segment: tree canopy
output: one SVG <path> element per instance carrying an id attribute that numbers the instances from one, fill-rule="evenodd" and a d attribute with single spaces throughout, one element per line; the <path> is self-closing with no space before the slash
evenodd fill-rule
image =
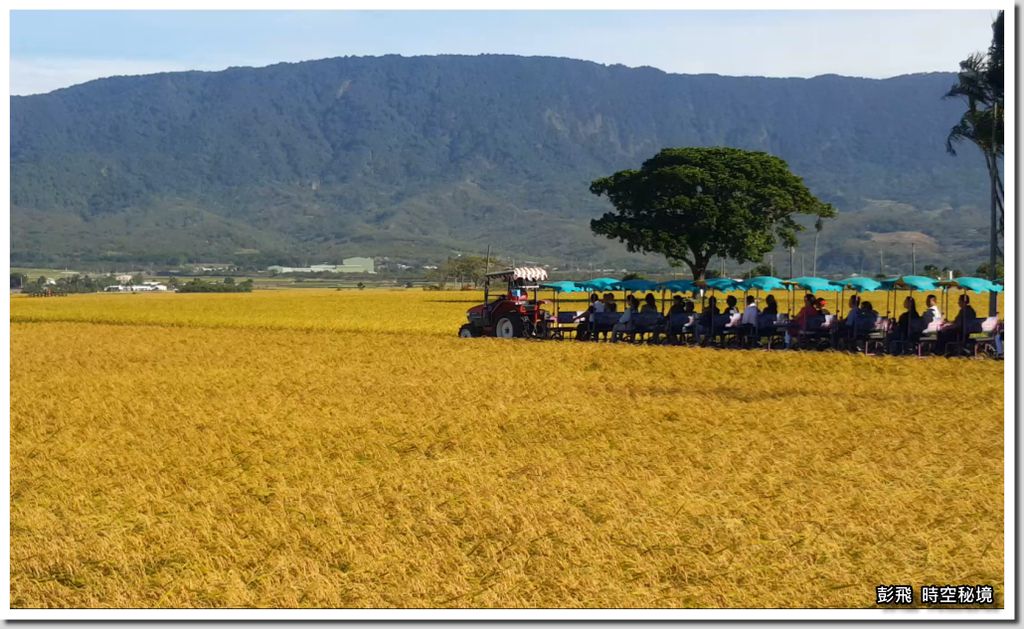
<path id="1" fill-rule="evenodd" d="M 688 264 L 695 278 L 704 278 L 711 259 L 720 255 L 741 262 L 759 261 L 778 244 L 797 246 L 796 234 L 804 229 L 793 217 L 800 214 L 834 218 L 836 210 L 815 197 L 782 159 L 764 153 L 731 148 L 678 148 L 663 150 L 643 164 L 639 170 L 625 170 L 592 182 L 590 189 L 593 194 L 607 197 L 616 209 L 591 222 L 593 233 L 622 241 L 633 252 L 656 253 Z"/>
<path id="2" fill-rule="evenodd" d="M 956 155 L 954 144 L 966 141 L 975 144 L 983 153 L 990 180 L 991 220 L 990 259 L 986 267 L 990 279 L 995 279 L 996 259 L 1000 252 L 998 240 L 1003 231 L 1003 187 L 999 169 L 999 160 L 1003 155 L 1004 129 L 1004 78 L 1003 45 L 1004 15 L 1001 10 L 992 26 L 993 37 L 987 54 L 974 53 L 961 63 L 957 83 L 951 87 L 945 98 L 960 98 L 966 102 L 967 108 L 960 120 L 949 132 L 946 142 L 947 152 Z M 992 292 L 989 296 L 989 315 L 994 316 L 997 311 L 996 295 Z"/>

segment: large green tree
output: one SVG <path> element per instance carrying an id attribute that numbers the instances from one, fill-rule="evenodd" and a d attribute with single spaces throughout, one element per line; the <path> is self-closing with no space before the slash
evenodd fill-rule
<path id="1" fill-rule="evenodd" d="M 966 102 L 967 108 L 960 120 L 950 131 L 947 137 L 946 147 L 950 154 L 956 155 L 955 145 L 961 142 L 973 143 L 982 151 L 989 174 L 991 211 L 989 279 L 995 280 L 996 260 L 999 253 L 998 241 L 1003 229 L 1003 188 L 999 168 L 999 160 L 1003 158 L 1004 78 L 1003 45 L 1004 15 L 1001 10 L 992 26 L 993 37 L 987 54 L 974 53 L 961 63 L 957 83 L 945 94 L 944 98 L 960 98 Z M 990 293 L 989 316 L 996 316 L 997 306 L 995 293 Z"/>
<path id="2" fill-rule="evenodd" d="M 836 213 L 833 207 L 818 200 L 797 177 L 790 172 L 785 161 L 765 153 L 729 148 L 678 148 L 663 150 L 643 164 L 639 170 L 625 170 L 592 182 L 590 189 L 593 194 L 606 196 L 616 209 L 591 222 L 593 232 L 625 243 L 631 252 L 656 253 L 688 264 L 695 278 L 705 278 L 710 260 L 718 255 L 740 262 L 758 262 L 780 242 L 787 247 L 797 245 L 796 234 L 805 228 L 793 218 L 799 214 L 833 217 Z"/>

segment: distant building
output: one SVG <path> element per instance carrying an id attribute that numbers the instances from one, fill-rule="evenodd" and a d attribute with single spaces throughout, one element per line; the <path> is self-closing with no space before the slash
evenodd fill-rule
<path id="1" fill-rule="evenodd" d="M 374 261 L 372 258 L 356 257 L 344 259 L 342 265 L 332 265 L 322 264 L 312 265 L 308 267 L 292 267 L 277 265 L 268 267 L 268 272 L 281 274 L 290 273 L 364 273 L 375 274 Z"/>
<path id="2" fill-rule="evenodd" d="M 165 285 L 154 282 L 149 282 L 142 285 L 114 285 L 103 288 L 105 292 L 151 292 L 166 291 L 169 289 Z"/>
<path id="3" fill-rule="evenodd" d="M 132 281 L 133 277 L 128 274 L 116 275 L 115 278 L 118 282 L 122 284 L 126 284 Z"/>
<path id="4" fill-rule="evenodd" d="M 358 257 L 348 258 L 343 260 L 343 265 L 346 269 L 350 268 L 353 269 L 362 268 L 364 273 L 374 274 L 375 272 L 374 260 L 372 258 Z M 342 271 L 345 272 L 361 272 L 359 271 Z"/>

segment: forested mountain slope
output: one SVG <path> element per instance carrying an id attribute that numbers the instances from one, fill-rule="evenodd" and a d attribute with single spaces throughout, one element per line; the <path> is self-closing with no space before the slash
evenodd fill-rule
<path id="1" fill-rule="evenodd" d="M 954 159 L 944 152 L 945 135 L 961 113 L 961 103 L 940 100 L 956 76 L 936 73 L 875 80 L 827 76 L 805 79 L 673 75 L 651 68 L 628 68 L 566 59 L 491 56 L 349 57 L 275 66 L 104 79 L 38 96 L 11 97 L 12 261 L 231 259 L 243 250 L 263 261 L 310 258 L 314 263 L 351 255 L 442 256 L 454 249 L 481 251 L 488 243 L 502 254 L 556 262 L 637 263 L 619 244 L 594 238 L 588 223 L 608 206 L 587 191 L 591 179 L 639 164 L 663 147 L 724 145 L 769 152 L 785 159 L 819 197 L 838 206 L 843 216 L 822 234 L 823 267 L 855 265 L 866 254 L 877 260 L 878 233 L 910 231 L 934 242 L 922 254 L 981 261 L 985 244 L 987 184 L 983 161 L 969 149 Z"/>

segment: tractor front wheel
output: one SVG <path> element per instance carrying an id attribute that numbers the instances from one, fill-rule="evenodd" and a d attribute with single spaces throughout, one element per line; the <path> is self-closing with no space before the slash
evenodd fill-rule
<path id="1" fill-rule="evenodd" d="M 479 336 L 475 328 L 472 324 L 464 324 L 459 331 L 459 338 L 473 338 Z"/>
<path id="2" fill-rule="evenodd" d="M 500 318 L 495 327 L 495 335 L 499 338 L 522 338 L 524 329 L 523 323 L 520 317 L 515 317 L 508 316 Z"/>

